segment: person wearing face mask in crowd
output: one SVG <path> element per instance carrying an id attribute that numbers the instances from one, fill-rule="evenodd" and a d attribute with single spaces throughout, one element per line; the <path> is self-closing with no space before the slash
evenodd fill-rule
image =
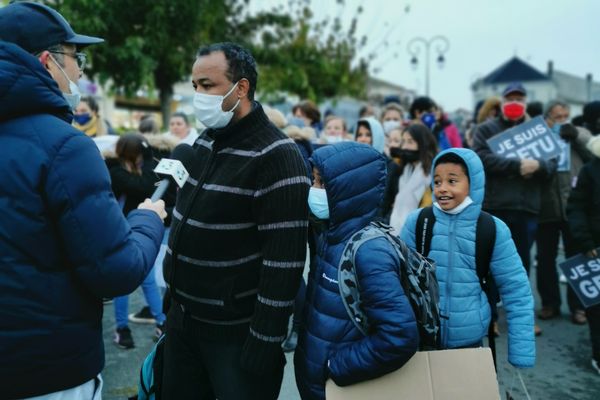
<path id="1" fill-rule="evenodd" d="M 348 139 L 348 136 L 346 123 L 344 119 L 337 116 L 331 115 L 326 118 L 325 123 L 323 134 L 321 137 L 320 143 L 325 144 L 333 144 L 349 140 Z"/>
<path id="2" fill-rule="evenodd" d="M 84 67 L 85 56 L 78 51 L 84 46 L 101 43 L 102 39 L 77 34 L 58 12 L 42 4 L 29 2 L 15 2 L 0 8 L 0 167 L 4 172 L 0 178 L 0 196 L 3 206 L 3 215 L 0 219 L 0 291 L 3 300 L 0 309 L 0 389 L 2 398 L 14 399 L 35 398 L 72 400 L 101 398 L 102 382 L 100 373 L 104 365 L 104 349 L 102 333 L 102 298 L 119 296 L 132 292 L 150 271 L 163 235 L 164 202 L 153 203 L 147 200 L 125 218 L 112 192 L 109 174 L 94 141 L 71 125 L 74 110 L 80 101 L 77 83 Z"/>
<path id="3" fill-rule="evenodd" d="M 391 227 L 399 234 L 410 212 L 418 208 L 431 205 L 430 171 L 431 163 L 437 152 L 437 148 L 435 144 L 435 139 L 427 127 L 420 124 L 415 124 L 408 127 L 402 134 L 402 143 L 399 149 L 392 152 L 392 156 L 397 155 L 402 161 L 402 166 L 398 173 L 390 179 L 391 183 L 385 197 L 384 206 L 391 210 L 389 221 Z"/>
<path id="4" fill-rule="evenodd" d="M 395 103 L 388 103 L 384 108 L 381 114 L 381 122 L 385 133 L 387 137 L 391 131 L 395 129 L 401 128 L 404 122 L 404 110 L 399 104 Z"/>
<path id="5" fill-rule="evenodd" d="M 523 264 L 528 274 L 531 262 L 530 250 L 537 228 L 537 219 L 540 209 L 542 188 L 557 170 L 557 160 L 507 158 L 492 152 L 488 144 L 487 140 L 513 127 L 522 123 L 526 120 L 526 91 L 521 83 L 511 83 L 505 89 L 502 96 L 502 115 L 477 126 L 473 135 L 473 150 L 482 158 L 487 180 L 483 209 L 502 220 L 508 225 Z M 535 325 L 536 335 L 541 334 L 541 329 Z"/>
<path id="6" fill-rule="evenodd" d="M 106 135 L 114 135 L 116 134 L 105 120 L 100 117 L 99 112 L 99 107 L 97 102 L 92 96 L 83 97 L 74 111 L 74 118 L 73 123 L 74 127 L 80 130 L 90 137 L 98 137 Z"/>
<path id="7" fill-rule="evenodd" d="M 386 183 L 386 161 L 383 155 L 371 147 L 355 142 L 345 142 L 316 149 L 312 157 L 314 181 L 308 198 L 311 226 L 316 243 L 314 256 L 311 260 L 303 325 L 294 357 L 296 381 L 302 400 L 324 400 L 326 379 L 332 379 L 337 385 L 345 386 L 381 376 L 402 367 L 418 349 L 419 339 L 414 313 L 398 279 L 399 258 L 390 243 L 384 237 L 369 240 L 358 248 L 354 262 L 363 306 L 368 316 L 377 315 L 368 335 L 364 336 L 354 325 L 347 312 L 338 288 L 338 265 L 345 247 L 352 235 L 365 227 L 376 218 L 376 211 L 383 197 Z"/>
<path id="8" fill-rule="evenodd" d="M 568 123 L 569 117 L 569 107 L 566 103 L 559 101 L 553 101 L 547 105 L 545 113 L 545 120 L 558 141 L 565 146 L 557 172 L 552 178 L 542 186 L 541 203 L 538 222 L 538 232 L 536 236 L 537 250 L 536 254 L 537 266 L 537 288 L 542 302 L 542 306 L 537 318 L 544 320 L 551 319 L 559 316 L 561 302 L 556 262 L 559 238 L 562 238 L 566 258 L 577 255 L 577 247 L 574 242 L 572 233 L 569 228 L 566 210 L 568 198 L 575 179 L 584 163 L 591 159 L 591 155 L 586 146 L 591 137 L 591 133 L 583 128 L 578 128 Z M 567 290 L 567 300 L 571 315 L 571 321 L 576 324 L 582 325 L 586 323 L 585 310 L 569 284 Z"/>
<path id="9" fill-rule="evenodd" d="M 256 63 L 249 51 L 234 43 L 217 43 L 199 49 L 192 70 L 192 83 L 195 90 L 193 105 L 196 117 L 207 128 L 195 142 L 187 183 L 178 192 L 164 265 L 164 273 L 171 299 L 167 322 L 163 356 L 162 397 L 167 399 L 216 398 L 224 400 L 277 399 L 282 381 L 285 358 L 281 347 L 287 333 L 288 323 L 305 265 L 308 219 L 308 193 L 311 182 L 297 145 L 269 121 L 260 104 L 254 100 L 258 76 Z"/>
<path id="10" fill-rule="evenodd" d="M 399 154 L 400 149 L 402 144 L 402 134 L 405 128 L 398 128 L 390 131 L 388 135 L 388 144 L 390 155 L 390 159 L 398 165 L 401 165 L 402 160 Z"/>
<path id="11" fill-rule="evenodd" d="M 434 135 L 436 139 L 438 148 L 441 150 L 454 147 L 462 147 L 462 141 L 456 127 L 444 116 L 443 112 L 435 103 L 431 98 L 422 96 L 415 99 L 411 105 L 410 110 L 410 114 L 413 123 L 422 124 L 426 126 Z"/>

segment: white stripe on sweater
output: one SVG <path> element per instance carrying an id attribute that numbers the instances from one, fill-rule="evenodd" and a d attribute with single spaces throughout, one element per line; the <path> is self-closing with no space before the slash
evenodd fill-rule
<path id="1" fill-rule="evenodd" d="M 279 261 L 267 260 L 263 260 L 263 265 L 268 266 L 266 267 L 283 268 L 304 268 L 305 265 L 305 261 Z"/>
<path id="2" fill-rule="evenodd" d="M 211 230 L 241 230 L 250 228 L 255 226 L 256 224 L 251 222 L 245 223 L 223 224 L 210 223 L 206 223 L 189 218 L 186 221 L 186 223 L 192 226 L 204 229 Z M 173 211 L 173 217 L 179 220 L 183 219 L 182 218 L 182 214 L 175 209 Z"/>
<path id="3" fill-rule="evenodd" d="M 280 336 L 270 336 L 261 334 L 250 328 L 250 332 L 253 336 L 262 341 L 273 343 L 276 343 L 283 342 L 284 339 L 285 341 L 286 335 Z"/>
<path id="4" fill-rule="evenodd" d="M 201 138 L 198 138 L 195 143 L 200 145 L 201 146 L 205 147 L 209 149 L 212 149 L 212 142 L 207 141 Z"/>
<path id="5" fill-rule="evenodd" d="M 241 195 L 250 196 L 255 196 L 255 191 L 251 189 L 247 189 L 236 187 L 220 185 L 212 184 L 203 184 L 202 188 L 206 190 L 216 191 Z"/>
<path id="6" fill-rule="evenodd" d="M 260 295 L 257 296 L 258 301 L 266 305 L 274 307 L 283 308 L 292 307 L 290 306 L 294 305 L 294 300 L 286 301 L 281 301 L 269 299 L 264 297 Z"/>
<path id="7" fill-rule="evenodd" d="M 297 176 L 295 177 L 287 178 L 274 183 L 274 184 L 266 188 L 258 190 L 254 193 L 254 197 L 259 197 L 279 188 L 292 185 L 304 183 L 303 184 L 311 185 L 310 179 L 306 176 Z"/>
<path id="8" fill-rule="evenodd" d="M 240 156 L 245 157 L 257 157 L 265 154 L 277 147 L 286 144 L 295 144 L 292 139 L 286 138 L 287 139 L 282 139 L 274 142 L 260 151 L 255 151 L 245 150 L 230 148 L 225 148 L 218 153 L 220 154 L 228 154 Z"/>
<path id="9" fill-rule="evenodd" d="M 308 227 L 308 220 L 297 220 L 295 221 L 286 221 L 274 223 L 258 225 L 258 231 L 272 230 L 281 229 L 296 228 L 303 227 Z"/>
<path id="10" fill-rule="evenodd" d="M 209 267 L 228 267 L 240 265 L 244 264 L 262 257 L 262 253 L 256 253 L 242 258 L 231 260 L 220 261 L 212 260 L 207 260 L 197 259 L 178 254 L 177 259 L 193 265 Z M 167 248 L 167 253 L 172 255 L 172 249 Z"/>

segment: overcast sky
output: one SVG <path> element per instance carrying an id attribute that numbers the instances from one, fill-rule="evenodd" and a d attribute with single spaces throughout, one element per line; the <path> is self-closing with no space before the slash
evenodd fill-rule
<path id="1" fill-rule="evenodd" d="M 364 9 L 358 24 L 359 35 L 367 34 L 369 50 L 379 45 L 379 56 L 371 62 L 371 71 L 380 68 L 373 76 L 425 93 L 424 57 L 419 58 L 420 63 L 415 71 L 411 68 L 407 45 L 411 38 L 420 36 L 428 39 L 436 35 L 444 35 L 450 42 L 450 49 L 445 55 L 446 63 L 443 69 L 438 69 L 436 62 L 437 55 L 432 48 L 430 87 L 430 95 L 449 111 L 459 107 L 472 108 L 472 99 L 470 84 L 476 79 L 484 76 L 515 55 L 524 60 L 542 72 L 546 72 L 548 60 L 553 60 L 555 69 L 581 76 L 592 72 L 595 81 L 600 81 L 600 0 L 423 0 L 405 1 L 383 0 L 345 0 L 346 6 L 341 8 L 335 0 L 312 0 L 312 7 L 316 18 L 326 15 L 340 15 L 344 21 L 350 21 L 358 6 L 362 5 Z M 281 0 L 254 0 L 253 7 L 261 8 L 281 3 Z M 389 42 L 387 47 L 383 46 L 384 38 Z M 407 5 L 411 10 L 405 12 Z"/>

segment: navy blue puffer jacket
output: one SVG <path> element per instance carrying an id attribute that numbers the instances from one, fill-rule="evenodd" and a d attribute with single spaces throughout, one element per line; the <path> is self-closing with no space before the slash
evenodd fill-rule
<path id="1" fill-rule="evenodd" d="M 358 250 L 355 261 L 364 309 L 373 327 L 371 335 L 365 337 L 358 331 L 349 318 L 340 296 L 337 279 L 339 262 L 345 245 L 351 236 L 373 220 L 383 198 L 386 180 L 386 163 L 384 157 L 371 147 L 354 142 L 347 142 L 320 148 L 312 154 L 313 165 L 319 170 L 327 192 L 330 215 L 327 229 L 318 235 L 315 258 L 311 263 L 304 314 L 304 326 L 295 355 L 295 368 L 297 385 L 303 399 L 325 399 L 324 386 L 329 377 L 338 385 L 343 386 L 378 377 L 401 367 L 415 352 L 418 346 L 418 333 L 413 311 L 401 287 L 397 270 L 400 261 L 395 251 L 385 238 L 374 239 L 362 245 Z"/>
<path id="2" fill-rule="evenodd" d="M 104 355 L 101 320 L 102 314 L 102 297 L 112 297 L 132 292 L 141 282 L 153 264 L 163 235 L 162 222 L 154 212 L 146 210 L 133 211 L 126 221 L 113 195 L 108 171 L 94 142 L 70 125 L 71 113 L 55 82 L 37 59 L 15 45 L 0 41 L 0 195 L 0 361 L 0 398 L 23 398 L 75 387 L 95 377 L 104 366 Z"/>

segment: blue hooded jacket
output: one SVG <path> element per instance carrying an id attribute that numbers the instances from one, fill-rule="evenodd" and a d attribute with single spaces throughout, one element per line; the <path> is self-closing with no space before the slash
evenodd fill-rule
<path id="1" fill-rule="evenodd" d="M 372 141 L 372 147 L 380 153 L 384 153 L 385 141 L 385 134 L 382 126 L 380 122 L 376 118 L 372 117 L 365 117 L 367 118 L 362 118 L 357 122 L 366 122 L 369 126 L 371 131 Z M 358 130 L 358 124 L 354 136 L 355 141 Z"/>
<path id="2" fill-rule="evenodd" d="M 339 263 L 344 247 L 352 235 L 367 225 L 375 218 L 378 207 L 382 201 L 386 179 L 386 164 L 383 156 L 369 146 L 351 141 L 319 148 L 312 155 L 313 165 L 319 170 L 326 189 L 330 213 L 329 225 L 317 238 L 316 253 L 309 275 L 305 307 L 303 316 L 304 322 L 295 356 L 295 369 L 297 385 L 303 399 L 325 399 L 325 382 L 329 376 L 336 384 L 343 386 L 374 378 L 400 368 L 416 352 L 418 345 L 418 333 L 413 311 L 401 287 L 397 270 L 400 261 L 395 251 L 385 238 L 374 239 L 362 245 L 357 252 L 355 261 L 364 309 L 373 327 L 373 332 L 367 337 L 363 336 L 350 320 L 341 298 L 337 281 Z"/>
<path id="3" fill-rule="evenodd" d="M 107 169 L 94 142 L 70 125 L 71 112 L 57 85 L 37 58 L 27 53 L 16 45 L 0 41 L 0 170 L 4 171 L 0 178 L 0 306 L 0 386 L 3 398 L 24 398 L 58 391 L 80 385 L 96 376 L 105 364 L 101 321 L 103 308 L 102 297 L 113 297 L 130 293 L 141 283 L 153 264 L 163 235 L 162 221 L 152 210 L 133 210 L 127 222 L 114 198 Z"/>
<path id="4" fill-rule="evenodd" d="M 467 165 L 470 182 L 470 190 L 469 195 L 473 202 L 458 214 L 449 214 L 434 206 L 433 210 L 436 218 L 429 257 L 436 261 L 437 266 L 436 273 L 440 288 L 440 313 L 449 319 L 442 318 L 442 348 L 457 348 L 477 344 L 486 335 L 491 319 L 491 312 L 487 298 L 481 287 L 476 271 L 475 262 L 475 239 L 477 220 L 480 214 L 485 190 L 485 174 L 481 160 L 472 150 L 454 148 L 443 151 L 434 159 L 433 166 L 440 157 L 447 153 L 452 152 L 461 157 Z M 534 302 L 528 278 L 511 236 L 510 231 L 504 222 L 494 217 L 496 229 L 496 239 L 491 262 L 490 269 L 498 288 L 507 314 L 508 326 L 508 359 L 511 364 L 518 367 L 533 367 L 535 360 L 534 318 L 533 313 Z M 420 210 L 416 210 L 410 214 L 399 237 L 411 248 L 416 250 L 415 237 L 416 223 Z M 432 183 L 434 178 L 435 167 L 432 167 Z"/>

